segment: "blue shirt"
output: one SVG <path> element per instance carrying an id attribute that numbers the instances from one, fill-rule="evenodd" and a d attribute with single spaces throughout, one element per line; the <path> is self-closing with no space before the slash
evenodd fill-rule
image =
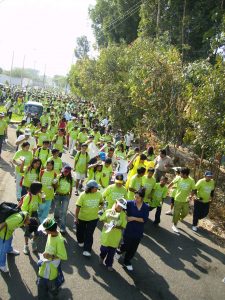
<path id="1" fill-rule="evenodd" d="M 141 239 L 143 235 L 144 229 L 144 224 L 145 223 L 147 222 L 149 214 L 149 207 L 147 204 L 143 202 L 141 209 L 139 210 L 136 205 L 136 202 L 132 200 L 133 201 L 127 201 L 127 215 L 128 217 L 132 217 L 143 218 L 144 221 L 144 223 L 141 222 L 134 221 L 128 222 L 126 228 L 124 232 L 124 236 L 126 237 L 138 239 L 139 238 Z"/>

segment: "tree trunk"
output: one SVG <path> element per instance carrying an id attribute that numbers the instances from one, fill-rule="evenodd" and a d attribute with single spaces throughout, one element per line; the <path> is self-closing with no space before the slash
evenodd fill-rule
<path id="1" fill-rule="evenodd" d="M 181 55 L 182 63 L 183 65 L 184 55 L 184 48 L 185 38 L 184 34 L 185 26 L 186 8 L 187 0 L 184 0 L 183 7 L 183 13 L 182 22 L 181 37 Z"/>
<path id="2" fill-rule="evenodd" d="M 159 35 L 160 20 L 161 8 L 161 1 L 159 0 L 158 1 L 157 15 L 156 24 L 156 37 L 160 36 Z"/>

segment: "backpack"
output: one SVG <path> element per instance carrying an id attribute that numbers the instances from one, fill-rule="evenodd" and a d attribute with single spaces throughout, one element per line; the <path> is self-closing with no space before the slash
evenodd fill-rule
<path id="1" fill-rule="evenodd" d="M 9 202 L 4 202 L 0 204 L 0 223 L 6 222 L 4 221 L 10 216 L 16 213 L 19 213 L 20 211 L 20 209 L 17 204 Z"/>
<path id="2" fill-rule="evenodd" d="M 23 204 L 24 199 L 27 194 L 22 197 L 21 198 L 18 204 L 18 207 L 20 210 Z M 32 195 L 29 191 L 28 193 L 30 198 L 28 203 L 28 207 L 32 199 Z"/>
<path id="3" fill-rule="evenodd" d="M 38 149 L 38 153 L 37 157 L 39 158 L 40 154 L 40 152 L 42 148 L 41 147 Z M 50 152 L 49 148 L 47 149 L 48 151 L 48 155 L 49 157 L 49 152 Z"/>
<path id="4" fill-rule="evenodd" d="M 24 222 L 25 216 L 21 211 L 20 207 L 17 204 L 9 202 L 4 202 L 0 204 L 0 223 L 1 223 L 5 222 L 7 218 L 13 215 L 13 214 L 20 213 L 22 217 L 23 217 L 21 222 L 20 223 Z M 5 238 L 7 233 L 7 225 L 6 228 L 4 235 L 3 242 L 5 242 Z"/>
<path id="5" fill-rule="evenodd" d="M 79 150 L 77 160 L 76 162 L 78 162 L 81 154 L 81 150 L 80 152 Z M 88 154 L 86 151 L 86 159 L 87 161 Z"/>

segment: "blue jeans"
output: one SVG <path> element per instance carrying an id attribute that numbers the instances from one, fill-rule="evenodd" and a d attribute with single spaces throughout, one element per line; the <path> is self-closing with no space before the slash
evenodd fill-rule
<path id="1" fill-rule="evenodd" d="M 22 186 L 21 188 L 20 184 L 22 177 L 20 174 L 16 172 L 16 194 L 17 200 L 21 198 Z"/>
<path id="2" fill-rule="evenodd" d="M 45 202 L 44 203 L 39 205 L 38 213 L 38 217 L 40 221 L 41 224 L 48 216 L 50 209 L 52 201 L 50 200 L 45 200 Z"/>
<path id="3" fill-rule="evenodd" d="M 60 228 L 61 230 L 65 230 L 66 228 L 66 220 L 68 205 L 69 205 L 70 195 L 55 195 L 55 205 L 54 218 L 59 221 Z"/>
<path id="4" fill-rule="evenodd" d="M 10 238 L 10 239 L 3 241 L 4 240 L 0 239 L 0 267 L 4 267 L 6 264 L 6 259 L 7 253 L 13 250 L 12 245 L 12 241 L 13 237 Z"/>
<path id="5" fill-rule="evenodd" d="M 1 156 L 3 142 L 4 140 L 4 135 L 0 135 L 0 154 Z"/>
<path id="6" fill-rule="evenodd" d="M 114 259 L 115 251 L 116 253 L 116 248 L 110 247 L 108 245 L 108 247 L 101 245 L 100 250 L 100 257 L 104 260 L 106 257 L 105 264 L 108 267 L 112 267 Z"/>

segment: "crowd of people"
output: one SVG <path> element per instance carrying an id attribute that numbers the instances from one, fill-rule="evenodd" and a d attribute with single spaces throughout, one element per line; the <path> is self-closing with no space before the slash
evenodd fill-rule
<path id="1" fill-rule="evenodd" d="M 135 145 L 134 133 L 130 131 L 124 132 L 120 129 L 114 129 L 109 116 L 105 116 L 99 112 L 92 102 L 78 100 L 67 96 L 44 94 L 36 99 L 44 104 L 44 111 L 39 120 L 36 116 L 25 115 L 23 120 L 18 126 L 16 132 L 16 151 L 13 157 L 15 168 L 17 211 L 0 223 L 0 270 L 7 273 L 6 257 L 8 253 L 18 256 L 19 252 L 12 248 L 13 233 L 16 228 L 24 226 L 24 246 L 23 253 L 28 256 L 30 252 L 29 241 L 33 252 L 38 251 L 38 238 L 42 232 L 48 235 L 45 250 L 39 261 L 38 284 L 38 294 L 40 299 L 44 299 L 48 293 L 56 294 L 60 285 L 63 281 L 63 275 L 61 267 L 61 260 L 67 260 L 67 255 L 64 240 L 67 228 L 67 212 L 72 193 L 76 195 L 76 208 L 74 214 L 74 226 L 76 230 L 77 242 L 84 256 L 90 257 L 92 253 L 93 235 L 98 222 L 103 222 L 100 242 L 99 263 L 104 264 L 109 271 L 113 271 L 113 264 L 114 258 L 119 259 L 122 255 L 124 267 L 129 271 L 133 270 L 132 261 L 143 236 L 145 223 L 149 220 L 149 212 L 154 211 L 154 226 L 159 226 L 162 212 L 162 206 L 166 198 L 170 198 L 171 208 L 165 215 L 172 215 L 172 230 L 179 235 L 178 222 L 188 215 L 190 201 L 194 204 L 193 222 L 192 227 L 193 231 L 197 231 L 198 221 L 207 216 L 214 189 L 213 173 L 206 170 L 204 177 L 195 183 L 188 167 L 175 167 L 173 161 L 167 154 L 166 150 L 162 149 L 156 154 L 154 148 L 140 149 Z M 12 116 L 8 110 L 6 114 L 0 112 L 0 156 L 7 136 L 8 119 Z M 16 99 L 12 100 L 10 96 L 6 99 L 7 109 L 13 103 L 19 99 L 21 106 L 28 100 L 36 98 L 33 94 L 16 94 Z M 73 166 L 63 162 L 63 155 L 67 151 L 74 160 Z"/>

